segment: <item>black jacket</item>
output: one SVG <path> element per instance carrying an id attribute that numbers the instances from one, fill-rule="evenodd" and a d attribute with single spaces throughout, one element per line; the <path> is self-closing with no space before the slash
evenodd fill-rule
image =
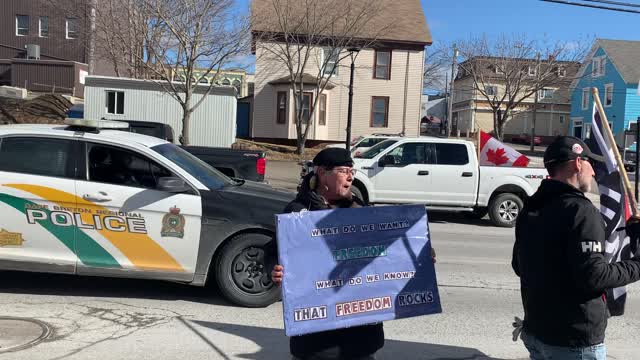
<path id="1" fill-rule="evenodd" d="M 521 293 L 525 314 L 524 329 L 546 344 L 558 346 L 583 347 L 599 344 L 604 341 L 608 312 L 603 294 L 605 290 L 625 285 L 640 279 L 640 261 L 630 260 L 609 264 L 604 257 L 606 241 L 604 223 L 600 213 L 582 192 L 570 185 L 554 180 L 544 180 L 536 193 L 527 200 L 516 224 L 516 240 L 513 251 L 512 267 L 521 280 Z"/>
<path id="2" fill-rule="evenodd" d="M 316 354 L 327 352 L 340 354 L 340 359 L 347 359 L 367 356 L 372 354 L 384 346 L 384 333 L 382 323 L 360 326 L 321 332 L 298 336 L 290 337 L 290 353 L 299 358 L 304 359 Z M 309 188 L 309 181 L 313 174 L 313 172 L 305 177 L 296 199 L 287 205 L 284 212 L 298 212 L 302 210 L 323 210 L 331 208 L 318 194 Z M 346 199 L 335 207 L 345 208 L 354 207 L 360 207 L 364 205 L 355 197 L 352 201 Z"/>

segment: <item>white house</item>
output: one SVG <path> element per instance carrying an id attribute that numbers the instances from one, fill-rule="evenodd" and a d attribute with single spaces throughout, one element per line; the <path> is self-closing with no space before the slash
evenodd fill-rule
<path id="1" fill-rule="evenodd" d="M 84 117 L 90 119 L 125 120 L 147 121 L 167 124 L 171 126 L 177 139 L 182 130 L 182 108 L 179 103 L 166 92 L 159 81 L 97 76 L 88 76 L 85 80 L 85 96 Z M 236 89 L 232 86 L 215 86 L 199 107 L 191 115 L 190 123 L 189 144 L 196 146 L 229 147 L 235 142 L 236 134 L 236 114 L 237 108 Z M 198 85 L 193 94 L 192 105 L 198 102 L 206 92 L 208 85 Z"/>

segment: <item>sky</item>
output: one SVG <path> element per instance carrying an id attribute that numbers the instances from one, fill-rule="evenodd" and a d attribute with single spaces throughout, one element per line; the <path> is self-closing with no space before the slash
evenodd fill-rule
<path id="1" fill-rule="evenodd" d="M 432 33 L 434 44 L 439 42 L 450 44 L 455 41 L 467 39 L 471 36 L 485 34 L 490 38 L 509 33 L 525 34 L 531 38 L 570 42 L 598 38 L 625 40 L 640 40 L 640 14 L 624 13 L 544 2 L 537 0 L 421 0 L 426 19 Z M 640 4 L 640 0 L 625 0 L 625 1 Z"/>

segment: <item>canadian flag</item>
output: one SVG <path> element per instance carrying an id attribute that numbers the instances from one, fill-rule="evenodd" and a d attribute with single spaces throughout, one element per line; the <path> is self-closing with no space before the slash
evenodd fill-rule
<path id="1" fill-rule="evenodd" d="M 485 166 L 521 167 L 525 167 L 529 164 L 529 159 L 511 147 L 507 146 L 483 131 L 480 131 L 480 165 Z"/>

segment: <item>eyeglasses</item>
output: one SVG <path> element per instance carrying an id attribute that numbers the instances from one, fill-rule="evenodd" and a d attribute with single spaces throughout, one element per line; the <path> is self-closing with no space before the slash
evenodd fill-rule
<path id="1" fill-rule="evenodd" d="M 337 173 L 344 175 L 349 175 L 355 176 L 357 172 L 357 170 L 352 168 L 335 168 L 331 170 L 334 171 Z"/>

